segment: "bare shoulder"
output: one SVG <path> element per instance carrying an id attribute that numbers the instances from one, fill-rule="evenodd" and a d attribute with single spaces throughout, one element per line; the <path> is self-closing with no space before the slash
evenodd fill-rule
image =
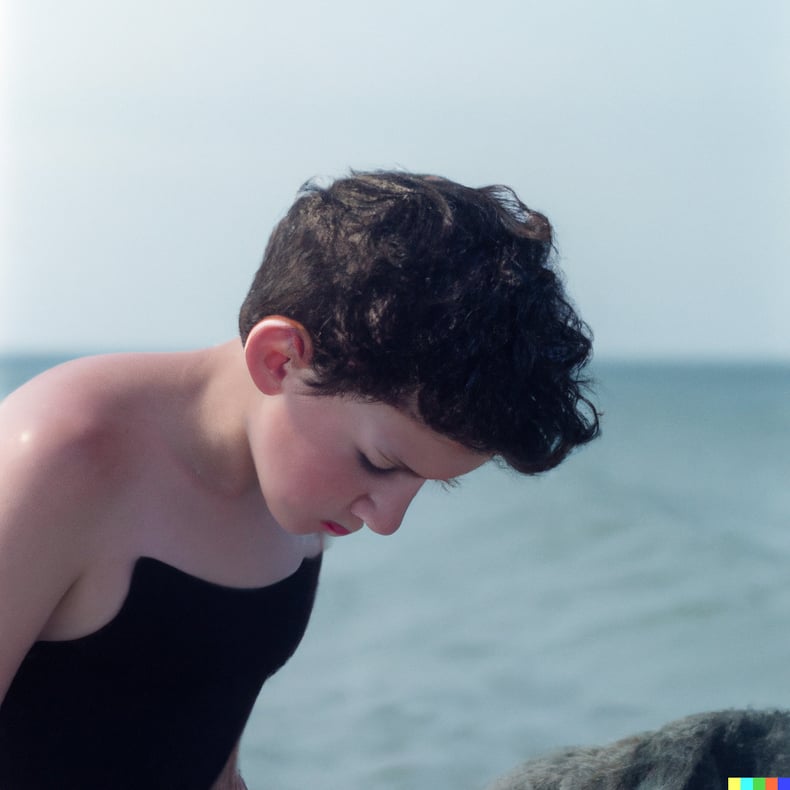
<path id="1" fill-rule="evenodd" d="M 21 482 L 20 475 L 32 489 L 44 486 L 55 496 L 71 487 L 88 488 L 100 482 L 112 468 L 108 464 L 121 430 L 123 402 L 116 387 L 111 386 L 113 364 L 100 358 L 74 361 L 45 372 L 21 387 L 0 403 L 0 462 L 6 475 L 11 475 Z"/>
<path id="2" fill-rule="evenodd" d="M 145 389 L 145 362 L 140 355 L 113 355 L 75 360 L 47 371 L 21 387 L 0 403 L 0 552 L 10 532 L 25 531 L 25 541 L 77 541 L 84 551 L 91 547 L 91 531 L 100 520 L 96 518 L 124 483 L 129 460 L 144 441 L 145 431 L 138 429 L 141 394 Z"/>
<path id="3" fill-rule="evenodd" d="M 116 486 L 120 426 L 111 416 L 113 397 L 102 391 L 103 365 L 74 363 L 44 374 L 8 396 L 0 405 L 0 633 L 4 634 L 0 651 L 0 700 L 24 653 L 39 634 L 54 609 L 89 564 L 97 542 L 95 514 L 102 508 Z"/>

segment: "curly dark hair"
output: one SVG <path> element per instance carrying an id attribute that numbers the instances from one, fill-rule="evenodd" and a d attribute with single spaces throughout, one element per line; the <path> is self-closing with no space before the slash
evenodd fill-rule
<path id="1" fill-rule="evenodd" d="M 589 398 L 588 380 L 581 372 L 591 356 L 591 333 L 570 304 L 554 261 L 551 225 L 544 215 L 529 209 L 504 185 L 472 189 L 440 177 L 397 172 L 354 172 L 324 188 L 309 181 L 271 236 L 263 260 L 239 315 L 242 341 L 257 322 L 268 315 L 282 315 L 302 323 L 314 343 L 313 384 L 319 394 L 348 394 L 404 408 L 416 402 L 418 417 L 432 429 L 472 449 L 492 453 L 520 472 L 536 473 L 555 467 L 572 449 L 593 439 L 599 432 L 598 412 Z"/>

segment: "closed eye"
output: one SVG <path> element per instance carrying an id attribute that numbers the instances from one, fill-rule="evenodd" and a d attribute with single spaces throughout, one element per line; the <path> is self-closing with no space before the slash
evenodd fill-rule
<path id="1" fill-rule="evenodd" d="M 358 459 L 360 464 L 365 471 L 375 475 L 386 475 L 401 471 L 405 471 L 415 477 L 419 477 L 410 470 L 399 465 L 394 465 L 386 467 L 376 465 L 362 451 L 358 451 Z M 437 479 L 433 481 L 437 483 L 446 491 L 459 487 L 461 484 L 460 478 L 451 478 L 447 479 Z"/>
<path id="2" fill-rule="evenodd" d="M 358 455 L 358 459 L 363 469 L 373 474 L 383 475 L 396 471 L 397 467 L 381 467 L 376 465 L 363 453 L 359 450 Z"/>

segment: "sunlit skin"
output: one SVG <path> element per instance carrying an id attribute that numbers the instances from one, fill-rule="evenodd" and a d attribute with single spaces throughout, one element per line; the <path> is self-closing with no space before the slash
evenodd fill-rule
<path id="1" fill-rule="evenodd" d="M 385 404 L 364 402 L 350 398 L 317 396 L 297 385 L 269 407 L 256 423 L 253 435 L 261 436 L 251 446 L 260 485 L 268 510 L 282 528 L 294 534 L 304 534 L 326 529 L 325 524 L 335 525 L 350 533 L 366 525 L 379 535 L 391 535 L 399 528 L 408 507 L 426 480 L 448 481 L 473 471 L 489 459 L 436 433 L 410 416 Z"/>
<path id="2" fill-rule="evenodd" d="M 115 617 L 126 597 L 135 560 L 147 555 L 211 582 L 234 587 L 263 587 L 290 576 L 305 558 L 320 552 L 324 536 L 355 533 L 365 525 L 378 534 L 391 535 L 399 528 L 407 508 L 426 480 L 450 480 L 474 470 L 489 459 L 431 430 L 409 412 L 352 397 L 319 395 L 307 385 L 313 373 L 310 337 L 299 324 L 284 318 L 268 317 L 253 328 L 243 349 L 237 340 L 213 348 L 181 353 L 112 355 L 78 360 L 42 375 L 0 403 L 0 502 L 0 602 L 0 703 L 25 654 L 37 639 L 70 640 L 95 632 Z M 241 787 L 234 751 L 212 790 L 235 790 Z M 18 557 L 35 558 L 35 573 Z"/>
<path id="3" fill-rule="evenodd" d="M 367 402 L 355 397 L 319 395 L 306 384 L 311 375 L 308 340 L 296 330 L 290 341 L 295 345 L 279 367 L 270 368 L 261 388 L 269 395 L 251 415 L 247 428 L 258 481 L 269 513 L 284 530 L 297 536 L 323 530 L 332 534 L 352 533 L 366 525 L 377 534 L 390 535 L 397 531 L 409 505 L 426 480 L 449 481 L 475 470 L 490 458 L 469 449 L 431 430 L 412 415 L 380 402 Z M 261 340 L 252 336 L 248 343 L 255 344 Z"/>

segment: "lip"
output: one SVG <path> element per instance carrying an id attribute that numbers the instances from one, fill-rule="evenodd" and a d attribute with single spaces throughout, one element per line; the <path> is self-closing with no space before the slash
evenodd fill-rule
<path id="1" fill-rule="evenodd" d="M 321 522 L 324 529 L 331 534 L 335 536 L 342 536 L 347 535 L 352 532 L 341 525 L 334 522 L 329 521 Z"/>

